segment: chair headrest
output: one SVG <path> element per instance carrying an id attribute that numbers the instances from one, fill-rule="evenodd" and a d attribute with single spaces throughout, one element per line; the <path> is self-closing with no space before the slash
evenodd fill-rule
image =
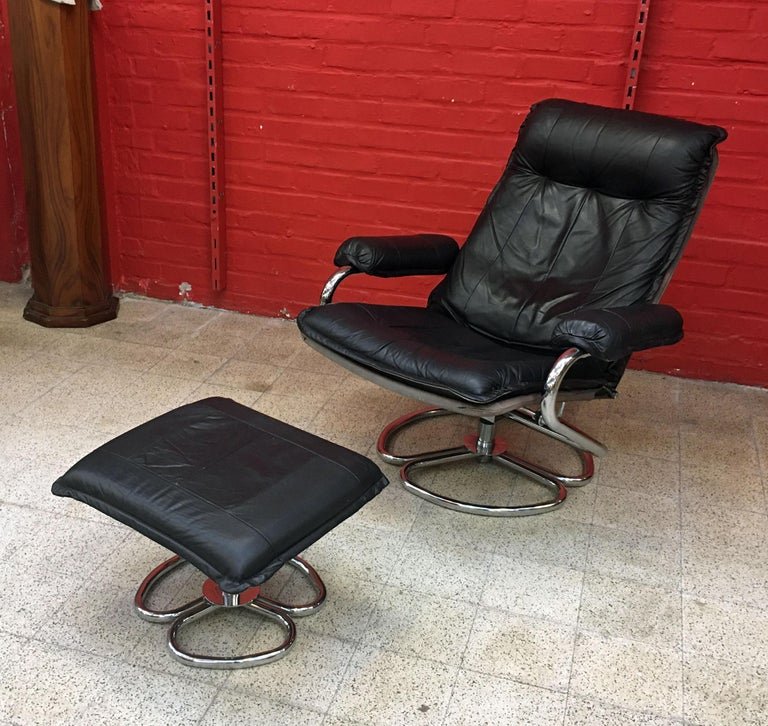
<path id="1" fill-rule="evenodd" d="M 714 154 L 714 147 L 728 136 L 726 131 L 718 126 L 700 124 L 680 119 L 639 112 L 608 108 L 558 99 L 549 99 L 536 104 L 522 125 L 511 163 L 529 171 L 567 185 L 590 188 L 611 196 L 636 199 L 669 198 L 689 198 L 692 191 L 700 190 L 702 169 L 707 169 Z"/>

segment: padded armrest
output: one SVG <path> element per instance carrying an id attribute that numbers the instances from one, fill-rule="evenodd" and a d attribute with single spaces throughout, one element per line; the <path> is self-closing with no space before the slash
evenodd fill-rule
<path id="1" fill-rule="evenodd" d="M 636 351 L 673 344 L 681 340 L 683 336 L 683 320 L 678 311 L 670 306 L 658 304 L 641 303 L 629 306 L 601 309 L 582 309 L 563 316 L 553 332 L 552 341 L 556 346 L 573 346 L 601 360 L 614 361 L 625 357 Z"/>
<path id="2" fill-rule="evenodd" d="M 338 248 L 333 263 L 338 266 L 350 266 L 358 271 L 381 277 L 392 277 L 414 275 L 430 275 L 446 273 L 457 256 L 459 248 L 455 240 L 449 236 L 434 234 L 418 234 L 405 236 L 355 237 L 348 239 Z"/>

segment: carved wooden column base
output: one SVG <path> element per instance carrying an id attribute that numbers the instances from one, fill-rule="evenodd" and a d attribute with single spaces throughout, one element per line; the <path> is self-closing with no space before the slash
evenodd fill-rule
<path id="1" fill-rule="evenodd" d="M 111 296 L 105 301 L 95 305 L 70 307 L 58 306 L 54 307 L 36 300 L 33 295 L 26 305 L 22 316 L 27 320 L 46 327 L 60 327 L 64 328 L 81 327 L 86 327 L 101 323 L 116 318 L 119 304 L 118 298 Z"/>

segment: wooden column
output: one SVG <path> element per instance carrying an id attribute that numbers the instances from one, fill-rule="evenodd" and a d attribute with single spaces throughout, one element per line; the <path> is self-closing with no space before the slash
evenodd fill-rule
<path id="1" fill-rule="evenodd" d="M 88 0 L 78 0 L 75 6 L 55 3 L 50 0 L 9 0 L 11 40 L 21 134 L 29 228 L 30 262 L 34 294 L 23 311 L 26 319 L 48 327 L 85 327 L 116 317 L 117 303 L 106 280 L 102 242 L 92 95 Z"/>

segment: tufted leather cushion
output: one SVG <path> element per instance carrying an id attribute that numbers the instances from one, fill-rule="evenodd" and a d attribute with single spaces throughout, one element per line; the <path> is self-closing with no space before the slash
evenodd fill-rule
<path id="1" fill-rule="evenodd" d="M 476 330 L 504 341 L 547 347 L 560 317 L 580 308 L 620 307 L 655 299 L 666 276 L 679 258 L 706 190 L 715 156 L 714 147 L 727 136 L 723 129 L 665 117 L 580 104 L 562 100 L 551 100 L 535 105 L 520 130 L 518 142 L 505 169 L 446 279 L 432 292 L 431 301 Z"/>

